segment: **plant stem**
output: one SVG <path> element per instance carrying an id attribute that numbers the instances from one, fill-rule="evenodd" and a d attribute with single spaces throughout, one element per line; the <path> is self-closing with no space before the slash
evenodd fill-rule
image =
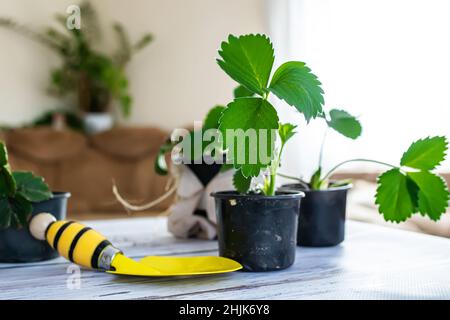
<path id="1" fill-rule="evenodd" d="M 328 131 L 328 126 L 326 130 L 325 130 L 321 145 L 320 149 L 319 158 L 319 168 L 323 167 L 322 166 L 323 161 L 324 147 Z"/>
<path id="2" fill-rule="evenodd" d="M 330 177 L 329 176 L 341 166 L 348 163 L 353 162 L 368 162 L 382 165 L 387 166 L 392 168 L 396 168 L 398 167 L 387 163 L 375 160 L 366 159 L 362 158 L 357 158 L 359 159 L 353 159 L 344 161 L 340 163 L 327 172 L 327 174 L 321 179 L 324 180 Z"/>
<path id="3" fill-rule="evenodd" d="M 294 180 L 298 182 L 298 184 L 302 185 L 306 190 L 309 190 L 310 188 L 307 182 L 306 183 L 303 179 L 299 178 L 284 174 L 280 173 L 277 173 L 278 176 L 288 179 Z"/>

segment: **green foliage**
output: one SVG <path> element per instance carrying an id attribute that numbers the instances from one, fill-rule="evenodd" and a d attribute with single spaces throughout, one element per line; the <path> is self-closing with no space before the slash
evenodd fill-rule
<path id="1" fill-rule="evenodd" d="M 402 173 L 401 173 L 399 168 L 394 168 L 382 174 L 378 179 L 378 183 L 377 194 L 375 203 L 379 205 L 379 210 L 383 215 L 385 220 L 398 222 L 405 221 L 410 217 L 416 209 L 417 205 L 417 189 L 413 181 L 408 177 Z"/>
<path id="2" fill-rule="evenodd" d="M 45 32 L 37 32 L 32 28 L 28 28 L 9 19 L 0 18 L 0 25 L 18 32 L 54 50 L 62 59 L 61 66 L 51 71 L 51 82 L 49 92 L 53 94 L 61 96 L 74 92 L 78 97 L 79 109 L 88 112 L 106 112 L 112 99 L 117 100 L 125 118 L 131 114 L 132 99 L 129 92 L 128 81 L 124 71 L 126 65 L 135 53 L 147 46 L 152 40 L 151 34 L 145 34 L 137 41 L 133 43 L 125 29 L 120 23 L 114 23 L 113 27 L 118 43 L 118 48 L 111 56 L 94 49 L 100 42 L 102 31 L 98 22 L 98 17 L 95 10 L 87 0 L 79 4 L 82 16 L 82 28 L 78 30 L 69 30 L 66 26 L 66 15 L 57 15 L 56 20 L 61 28 L 48 27 Z"/>
<path id="3" fill-rule="evenodd" d="M 194 138 L 195 132 L 193 130 L 189 131 L 189 132 L 187 137 L 183 138 L 183 141 L 175 141 L 173 142 L 168 138 L 165 143 L 161 145 L 157 155 L 155 159 L 154 165 L 154 169 L 157 174 L 162 175 L 168 175 L 168 167 L 166 162 L 165 155 L 173 150 L 174 147 L 180 143 L 183 143 L 183 148 L 189 148 L 191 152 L 190 160 L 194 160 L 203 155 L 206 147 L 209 145 L 209 142 L 202 139 L 202 144 L 199 150 L 195 153 L 196 149 L 194 145 Z M 203 132 L 209 129 L 218 129 L 219 125 L 219 120 L 225 107 L 220 105 L 218 105 L 209 110 L 203 122 L 202 131 L 198 134 L 203 134 Z"/>
<path id="4" fill-rule="evenodd" d="M 449 193 L 445 181 L 440 177 L 428 171 L 422 171 L 418 172 L 409 172 L 407 175 L 416 183 L 417 188 L 411 192 L 418 195 L 418 206 L 415 211 L 418 210 L 423 215 L 427 216 L 434 221 L 439 220 L 440 216 L 445 212 L 448 205 Z"/>
<path id="5" fill-rule="evenodd" d="M 222 42 L 219 52 L 220 57 L 217 61 L 220 67 L 233 79 L 240 84 L 234 91 L 234 101 L 228 104 L 219 121 L 219 127 L 224 137 L 224 149 L 228 151 L 227 159 L 245 178 L 258 176 L 262 169 L 270 168 L 270 175 L 262 190 L 266 195 L 274 195 L 276 171 L 279 167 L 280 157 L 285 143 L 294 133 L 294 126 L 287 124 L 283 127 L 279 126 L 277 113 L 273 106 L 268 102 L 268 97 L 271 91 L 278 97 L 294 107 L 303 114 L 307 120 L 323 114 L 322 106 L 324 102 L 322 89 L 317 78 L 304 63 L 293 61 L 283 64 L 274 74 L 271 81 L 269 82 L 274 60 L 274 50 L 270 40 L 267 36 L 250 34 L 237 37 L 230 34 L 227 42 Z M 226 138 L 227 129 L 238 130 L 245 132 L 249 129 L 257 130 L 257 142 L 250 144 L 248 138 L 245 143 L 245 150 L 240 150 L 236 145 L 236 140 Z M 271 133 L 275 129 L 280 136 L 282 145 L 279 150 L 275 151 L 275 142 Z M 267 151 L 268 160 L 259 158 L 261 151 Z M 266 130 L 266 137 L 261 137 L 259 132 L 260 128 Z M 261 141 L 265 142 L 266 150 L 259 150 Z M 246 162 L 239 161 L 239 156 L 244 157 Z M 258 161 L 253 161 L 256 156 Z"/>
<path id="6" fill-rule="evenodd" d="M 321 84 L 317 78 L 303 62 L 291 61 L 283 64 L 277 69 L 272 78 L 269 89 L 279 98 L 285 100 L 289 105 L 293 106 L 299 111 L 304 114 L 306 120 L 308 121 L 322 113 L 322 105 L 324 104 L 323 91 L 320 86 Z"/>
<path id="7" fill-rule="evenodd" d="M 218 129 L 219 125 L 219 121 L 223 111 L 224 111 L 226 107 L 225 106 L 217 105 L 210 110 L 205 118 L 204 122 L 203 123 L 203 130 L 212 129 Z"/>
<path id="8" fill-rule="evenodd" d="M 269 130 L 278 130 L 278 116 L 276 110 L 268 101 L 261 98 L 249 97 L 236 99 L 228 105 L 220 119 L 219 129 L 221 130 L 224 141 L 224 149 L 228 150 L 229 161 L 232 161 L 236 169 L 241 169 L 243 176 L 248 177 L 250 176 L 255 177 L 259 175 L 261 169 L 268 166 L 273 156 L 274 140 Z M 266 154 L 269 159 L 261 159 L 259 147 L 261 143 L 267 147 Z M 242 137 L 248 132 L 253 130 L 257 131 L 253 143 L 249 136 Z M 236 134 L 229 140 L 227 136 L 227 130 L 232 130 Z M 268 130 L 268 134 L 265 137 L 258 134 L 260 129 Z M 260 140 L 265 139 L 265 142 Z"/>
<path id="9" fill-rule="evenodd" d="M 0 170 L 0 228 L 7 228 L 11 226 L 15 228 L 26 226 L 29 217 L 32 211 L 32 202 L 43 201 L 49 199 L 52 195 L 48 187 L 44 182 L 43 178 L 35 176 L 29 172 L 16 171 L 11 173 L 8 162 L 6 146 L 0 142 L 0 161 L 1 165 Z"/>
<path id="10" fill-rule="evenodd" d="M 288 140 L 294 136 L 296 132 L 294 131 L 297 127 L 298 126 L 289 123 L 281 124 L 280 122 L 278 131 L 282 144 L 284 145 Z"/>
<path id="11" fill-rule="evenodd" d="M 362 129 L 360 122 L 353 116 L 346 112 L 347 111 L 334 109 L 329 111 L 329 115 L 330 119 L 327 122 L 328 126 L 332 128 L 343 135 L 349 138 L 354 139 L 358 138 L 361 135 Z"/>
<path id="12" fill-rule="evenodd" d="M 247 193 L 250 188 L 252 179 L 252 177 L 246 177 L 242 174 L 241 170 L 236 170 L 233 177 L 233 184 L 236 190 L 240 193 Z"/>
<path id="13" fill-rule="evenodd" d="M 33 202 L 37 202 L 46 200 L 51 198 L 52 194 L 47 185 L 42 177 L 35 176 L 30 172 L 20 171 L 16 171 L 12 174 L 16 183 L 17 191 L 19 193 L 27 200 Z"/>
<path id="14" fill-rule="evenodd" d="M 254 93 L 246 88 L 245 86 L 241 85 L 240 85 L 236 87 L 233 92 L 234 96 L 234 98 L 250 97 L 254 96 Z"/>
<path id="15" fill-rule="evenodd" d="M 402 158 L 401 165 L 414 166 L 421 171 L 416 170 L 412 171 L 407 168 L 395 168 L 386 172 L 379 177 L 376 198 L 376 202 L 379 206 L 379 210 L 387 221 L 399 222 L 404 221 L 413 214 L 419 212 L 433 220 L 438 220 L 445 211 L 448 205 L 449 195 L 448 187 L 441 177 L 431 172 L 444 158 L 447 147 L 447 140 L 443 137 L 433 137 L 414 142 Z"/>
<path id="16" fill-rule="evenodd" d="M 219 54 L 222 59 L 217 59 L 219 66 L 233 79 L 251 91 L 260 95 L 264 95 L 267 91 L 267 86 L 274 60 L 274 50 L 269 38 L 264 35 L 245 35 L 238 37 L 229 34 L 228 42 L 222 42 Z"/>
<path id="17" fill-rule="evenodd" d="M 430 138 L 430 137 L 423 139 L 419 140 L 412 144 L 409 148 L 403 155 L 400 164 L 407 167 L 425 170 L 432 170 L 437 166 L 444 160 L 446 153 L 447 147 L 447 143 L 446 138 L 441 136 Z"/>

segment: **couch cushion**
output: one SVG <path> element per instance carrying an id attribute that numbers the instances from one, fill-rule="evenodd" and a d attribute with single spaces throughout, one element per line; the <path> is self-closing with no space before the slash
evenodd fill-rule
<path id="1" fill-rule="evenodd" d="M 157 152 L 161 144 L 167 139 L 168 133 L 162 129 L 156 128 L 120 127 L 95 135 L 91 137 L 91 143 L 97 150 L 118 158 L 132 160 L 136 160 Z"/>
<path id="2" fill-rule="evenodd" d="M 9 151 L 17 155 L 28 159 L 32 159 L 39 162 L 58 162 L 72 157 L 83 152 L 87 145 L 87 140 L 82 134 L 68 130 L 55 130 L 49 127 L 40 127 L 36 128 L 30 128 L 18 129 L 10 131 L 6 134 L 5 140 Z"/>

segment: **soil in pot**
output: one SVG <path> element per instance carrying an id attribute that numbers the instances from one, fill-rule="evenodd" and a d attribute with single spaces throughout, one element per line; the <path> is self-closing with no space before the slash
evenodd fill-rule
<path id="1" fill-rule="evenodd" d="M 0 231 L 0 262 L 16 263 L 21 262 L 32 262 L 52 259 L 58 257 L 58 253 L 49 246 L 46 241 L 41 241 L 33 238 L 29 232 L 27 227 L 19 229 L 9 228 Z M 58 220 L 64 220 L 66 216 L 67 201 L 70 196 L 70 193 L 60 192 L 54 192 L 51 199 L 33 204 L 33 209 L 32 216 L 44 212 L 51 213 Z"/>
<path id="2" fill-rule="evenodd" d="M 298 215 L 301 199 L 305 195 L 301 192 L 279 192 L 274 196 L 266 196 L 255 194 L 242 194 L 232 191 L 224 191 L 211 194 L 215 199 L 218 231 L 219 249 L 220 256 L 232 259 L 242 264 L 245 271 L 269 271 L 285 269 L 293 264 L 295 260 Z"/>
<path id="3" fill-rule="evenodd" d="M 305 190 L 303 186 L 298 184 L 283 185 L 283 190 L 291 190 L 302 191 L 306 194 L 302 202 L 299 213 L 298 231 L 297 238 L 297 244 L 301 246 L 318 247 L 333 246 L 337 245 L 343 241 L 345 236 L 345 221 L 347 193 L 352 184 L 324 190 Z"/>

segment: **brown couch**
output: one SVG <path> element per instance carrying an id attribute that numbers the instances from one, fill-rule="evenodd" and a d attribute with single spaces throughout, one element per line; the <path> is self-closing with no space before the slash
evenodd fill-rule
<path id="1" fill-rule="evenodd" d="M 99 134 L 91 136 L 86 136 L 70 130 L 56 131 L 48 127 L 41 127 L 14 130 L 1 134 L 8 147 L 11 165 L 14 170 L 29 170 L 44 177 L 53 190 L 72 192 L 72 197 L 69 203 L 69 213 L 98 213 L 125 212 L 112 193 L 112 183 L 114 179 L 123 197 L 136 203 L 144 203 L 154 199 L 164 193 L 167 177 L 162 177 L 154 173 L 153 165 L 155 157 L 160 145 L 167 137 L 167 132 L 157 128 L 118 128 Z M 169 199 L 153 209 L 161 212 L 169 206 L 171 199 Z"/>

